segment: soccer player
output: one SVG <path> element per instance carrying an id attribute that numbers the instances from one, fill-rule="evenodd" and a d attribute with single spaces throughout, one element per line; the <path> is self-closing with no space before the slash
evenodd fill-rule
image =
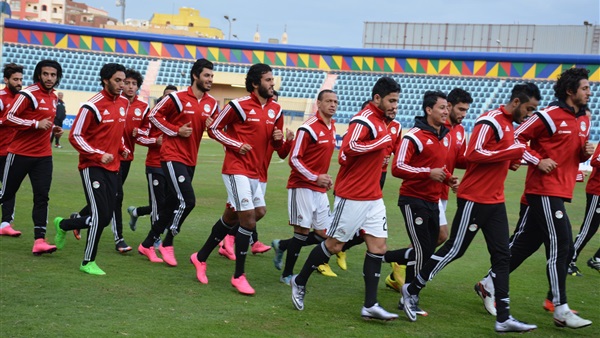
<path id="1" fill-rule="evenodd" d="M 103 275 L 107 274 L 96 264 L 96 256 L 99 242 L 104 228 L 110 223 L 114 211 L 119 179 L 118 173 L 120 165 L 119 154 L 126 158 L 129 151 L 124 145 L 123 132 L 125 125 L 126 113 L 129 101 L 121 95 L 126 75 L 124 66 L 116 63 L 107 63 L 100 69 L 100 78 L 103 89 L 82 105 L 77 116 L 74 121 L 72 130 L 69 136 L 69 141 L 79 153 L 79 169 L 90 215 L 65 219 L 58 217 L 54 218 L 54 223 L 56 231 L 55 242 L 58 249 L 62 249 L 65 244 L 66 231 L 84 229 L 88 229 L 83 261 L 80 267 L 80 271 L 93 275 Z"/>
<path id="2" fill-rule="evenodd" d="M 191 85 L 186 89 L 171 93 L 157 104 L 152 110 L 149 117 L 152 124 L 164 133 L 160 151 L 161 157 L 161 167 L 167 179 L 166 202 L 165 209 L 169 217 L 161 217 L 154 223 L 146 238 L 137 249 L 139 253 L 148 257 L 151 262 L 156 261 L 153 245 L 160 237 L 164 230 L 168 229 L 166 236 L 158 248 L 164 262 L 170 266 L 177 266 L 177 261 L 174 254 L 173 241 L 175 236 L 179 233 L 186 218 L 195 206 L 196 198 L 192 184 L 201 140 L 206 126 L 206 121 L 218 108 L 218 104 L 215 98 L 208 93 L 212 87 L 213 79 L 213 63 L 205 59 L 198 59 L 194 64 L 190 72 L 190 79 Z"/>
<path id="3" fill-rule="evenodd" d="M 8 112 L 3 124 L 17 130 L 12 140 L 8 146 L 8 150 L 0 194 L 0 204 L 13 200 L 25 176 L 29 175 L 33 193 L 33 206 L 32 213 L 35 240 L 32 251 L 35 256 L 56 251 L 56 246 L 48 244 L 45 240 L 48 211 L 49 194 L 52 178 L 53 165 L 52 160 L 52 149 L 49 141 L 51 132 L 62 135 L 62 128 L 52 125 L 56 114 L 56 105 L 57 97 L 54 89 L 60 82 L 63 75 L 61 65 L 53 60 L 43 60 L 38 62 L 34 70 L 33 77 L 34 84 L 20 91 L 15 98 Z"/>
<path id="4" fill-rule="evenodd" d="M 125 253 L 133 249 L 126 243 L 123 237 L 122 211 L 123 193 L 123 186 L 127 178 L 134 155 L 137 132 L 142 120 L 142 117 L 146 115 L 148 110 L 148 104 L 143 100 L 139 98 L 137 94 L 143 83 L 143 78 L 140 72 L 133 69 L 127 69 L 125 73 L 126 78 L 124 82 L 122 94 L 129 101 L 129 105 L 125 120 L 125 125 L 123 137 L 125 145 L 130 152 L 126 158 L 120 156 L 119 183 L 117 186 L 117 197 L 115 203 L 114 216 L 112 220 L 112 229 L 114 236 L 116 250 L 121 253 Z"/>
<path id="5" fill-rule="evenodd" d="M 151 223 L 155 222 L 158 216 L 158 212 L 164 204 L 165 192 L 165 187 L 164 174 L 160 166 L 160 147 L 162 144 L 162 132 L 156 127 L 152 128 L 149 119 L 149 115 L 147 112 L 143 117 L 137 132 L 136 143 L 148 147 L 146 162 L 146 175 L 160 175 L 160 177 L 156 177 L 159 181 L 160 185 L 156 185 L 150 184 L 154 179 L 149 180 L 149 205 L 140 207 L 130 206 L 126 209 L 130 217 L 129 224 L 132 231 L 136 231 L 137 220 L 139 216 L 152 215 Z M 169 94 L 178 90 L 176 86 L 172 85 L 167 85 L 163 91 L 163 95 L 157 99 L 157 103 Z M 157 244 L 155 241 L 155 248 L 160 244 L 160 237 Z M 157 195 L 152 196 L 152 192 Z"/>
<path id="6" fill-rule="evenodd" d="M 245 273 L 245 263 L 251 236 L 259 216 L 264 215 L 266 208 L 264 197 L 259 180 L 262 164 L 270 142 L 275 150 L 279 149 L 283 142 L 283 117 L 280 105 L 272 99 L 274 88 L 274 77 L 270 66 L 259 63 L 250 67 L 245 80 L 245 86 L 250 95 L 231 101 L 215 118 L 209 129 L 209 135 L 225 146 L 225 157 L 222 170 L 223 179 L 228 195 L 228 202 L 233 208 L 226 208 L 224 214 L 214 225 L 205 243 L 199 251 L 191 255 L 190 260 L 195 267 L 198 280 L 203 284 L 207 284 L 206 261 L 210 254 L 233 226 L 239 221 L 239 229 L 235 239 L 235 271 L 230 283 L 242 294 L 251 295 L 256 292 L 247 280 Z"/>
<path id="7" fill-rule="evenodd" d="M 12 63 L 5 65 L 3 71 L 5 87 L 0 92 L 0 182 L 4 182 L 4 173 L 6 161 L 8 153 L 8 147 L 14 136 L 17 130 L 13 128 L 9 128 L 4 125 L 7 111 L 11 108 L 14 99 L 18 93 L 22 89 L 23 71 L 23 66 Z M 2 203 L 2 215 L 0 227 L 0 236 L 20 237 L 21 232 L 13 229 L 12 224 L 14 220 L 15 197 Z"/>
<path id="8" fill-rule="evenodd" d="M 372 88 L 371 103 L 351 119 L 346 137 L 343 139 L 339 154 L 340 169 L 335 182 L 335 198 L 332 223 L 327 233 L 328 238 L 312 250 L 299 274 L 293 276 L 290 282 L 292 289 L 292 301 L 297 310 L 303 310 L 306 287 L 309 278 L 316 267 L 328 261 L 330 256 L 340 251 L 345 243 L 360 229 L 364 230 L 364 237 L 367 247 L 363 269 L 365 288 L 365 297 L 361 313 L 362 317 L 368 319 L 393 320 L 398 318 L 397 314 L 387 312 L 377 303 L 377 292 L 382 259 L 386 249 L 387 227 L 385 206 L 383 202 L 381 189 L 379 185 L 380 175 L 368 174 L 381 172 L 381 165 L 392 144 L 390 136 L 386 129 L 385 115 L 388 111 L 397 109 L 400 87 L 396 81 L 388 77 L 381 77 Z"/>
<path id="9" fill-rule="evenodd" d="M 530 331 L 538 327 L 518 321 L 511 316 L 509 310 L 509 262 L 510 258 L 508 224 L 504 194 L 504 182 L 512 162 L 522 159 L 525 148 L 524 144 L 515 143 L 513 122 L 520 123 L 536 109 L 541 98 L 539 88 L 531 83 L 515 85 L 512 90 L 510 102 L 496 109 L 486 112 L 477 119 L 465 156 L 467 168 L 457 192 L 458 207 L 454 219 L 449 239 L 444 244 L 424 265 L 412 282 L 402 286 L 402 299 L 404 303 L 404 311 L 410 321 L 416 321 L 417 317 L 415 309 L 418 305 L 420 292 L 430 280 L 448 264 L 463 255 L 480 228 L 483 232 L 491 256 L 493 281 L 497 291 L 495 295 L 497 313 L 495 327 L 496 332 L 519 332 Z"/>
<path id="10" fill-rule="evenodd" d="M 588 76 L 589 71 L 582 68 L 572 68 L 562 72 L 554 86 L 555 96 L 558 100 L 545 109 L 536 113 L 516 130 L 515 137 L 519 144 L 530 144 L 523 157 L 528 163 L 528 167 L 525 185 L 525 195 L 528 206 L 528 218 L 518 236 L 514 235 L 510 250 L 510 272 L 514 271 L 519 265 L 543 244 L 546 248 L 547 266 L 547 274 L 553 298 L 555 324 L 560 327 L 581 328 L 593 324 L 590 320 L 583 319 L 571 311 L 567 302 L 566 291 L 566 278 L 572 243 L 571 225 L 565 209 L 564 201 L 570 202 L 575 184 L 579 163 L 588 159 L 594 152 L 593 146 L 585 137 L 589 123 L 582 124 L 577 115 L 585 115 L 585 107 L 591 94 Z M 489 276 L 480 282 L 487 294 L 496 295 L 496 307 L 498 307 L 497 285 L 490 285 Z"/>
<path id="11" fill-rule="evenodd" d="M 600 147 L 597 147 L 591 159 L 590 164 L 593 169 L 586 186 L 586 205 L 585 216 L 580 229 L 579 233 L 576 237 L 573 244 L 573 254 L 569 264 L 568 271 L 570 274 L 581 275 L 579 270 L 576 265 L 577 258 L 585 246 L 598 230 L 600 223 L 600 213 L 596 210 L 600 209 L 600 175 L 597 170 L 600 166 Z M 600 271 L 600 255 L 597 255 L 589 259 L 587 263 L 590 268 Z"/>
<path id="12" fill-rule="evenodd" d="M 402 127 L 400 123 L 395 119 L 397 114 L 397 110 L 390 110 L 385 112 L 385 116 L 386 128 L 392 140 L 392 147 L 388 148 L 386 155 L 384 159 L 379 183 L 382 190 L 383 190 L 387 175 L 387 171 L 391 156 L 396 150 L 401 139 Z M 351 240 L 344 244 L 344 246 L 341 251 L 336 254 L 336 261 L 339 267 L 343 270 L 347 270 L 346 251 L 351 248 L 364 242 L 362 235 L 359 231 Z M 362 105 L 361 109 L 367 106 L 371 101 L 365 101 Z M 391 264 L 393 267 L 397 266 L 396 262 Z M 319 272 L 323 273 L 321 270 L 321 265 L 319 268 Z M 388 278 L 386 278 L 386 285 L 388 282 Z"/>
<path id="13" fill-rule="evenodd" d="M 445 126 L 448 114 L 446 95 L 440 91 L 426 91 L 423 98 L 422 108 L 424 116 L 415 117 L 415 124 L 403 137 L 398 149 L 392 172 L 393 176 L 404 179 L 400 188 L 398 203 L 404 219 L 407 232 L 410 238 L 412 247 L 385 252 L 384 261 L 399 263 L 406 266 L 405 282 L 410 283 L 416 274 L 433 253 L 437 244 L 439 229 L 439 201 L 443 185 L 450 185 L 455 189 L 458 185 L 458 179 L 445 168 L 446 160 L 450 145 L 453 141 L 449 134 L 450 130 Z M 428 314 L 424 311 L 415 307 L 415 311 L 422 315 Z M 399 309 L 404 306 L 400 302 Z"/>
<path id="14" fill-rule="evenodd" d="M 282 283 L 289 285 L 293 273 L 293 269 L 302 247 L 308 245 L 319 244 L 327 238 L 326 232 L 329 226 L 330 207 L 327 192 L 331 187 L 333 183 L 331 176 L 327 173 L 335 146 L 335 126 L 333 118 L 338 106 L 337 94 L 331 90 L 322 90 L 317 97 L 317 112 L 299 127 L 296 140 L 292 145 L 292 153 L 289 160 L 291 171 L 287 184 L 288 194 L 288 207 L 289 223 L 293 228 L 293 237 L 285 240 L 273 240 L 273 246 L 276 250 L 276 258 L 281 259 L 283 251 L 287 250 L 286 262 L 280 279 Z M 276 268 L 281 269 L 281 264 L 275 261 Z"/>

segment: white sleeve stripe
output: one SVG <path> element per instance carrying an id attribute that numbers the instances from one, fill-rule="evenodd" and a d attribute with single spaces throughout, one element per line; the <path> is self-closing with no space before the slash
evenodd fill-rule
<path id="1" fill-rule="evenodd" d="M 232 106 L 228 104 L 217 116 L 209 128 L 211 129 L 216 139 L 220 142 L 225 145 L 229 145 L 233 147 L 240 147 L 244 144 L 230 138 L 224 133 L 217 128 L 223 119 L 229 112 L 232 108 Z"/>
<path id="2" fill-rule="evenodd" d="M 359 121 L 363 122 L 370 130 L 375 140 L 377 137 L 377 131 L 375 127 L 371 121 L 367 118 L 363 116 L 354 116 L 350 122 L 354 122 Z"/>
<path id="3" fill-rule="evenodd" d="M 7 114 L 7 120 L 8 120 L 16 124 L 27 126 L 31 126 L 35 124 L 34 120 L 32 120 L 22 119 L 14 115 L 16 110 L 18 109 L 23 102 L 27 96 L 23 95 L 19 95 L 10 110 Z"/>
<path id="4" fill-rule="evenodd" d="M 489 122 L 494 127 L 496 135 L 498 135 L 498 140 L 504 139 L 503 138 L 503 131 L 501 126 L 498 121 L 494 118 L 489 116 L 484 116 L 477 119 L 476 124 L 480 123 Z"/>
<path id="5" fill-rule="evenodd" d="M 239 115 L 242 120 L 242 122 L 245 122 L 247 118 L 246 114 L 244 110 L 239 103 L 238 100 L 231 100 L 229 104 L 233 105 L 235 109 L 235 110 Z"/>
<path id="6" fill-rule="evenodd" d="M 303 125 L 299 127 L 299 131 L 303 129 L 310 134 L 313 140 L 318 141 L 318 137 L 316 133 L 310 125 Z"/>
<path id="7" fill-rule="evenodd" d="M 403 138 L 400 146 L 400 150 L 396 160 L 396 167 L 403 170 L 408 172 L 417 173 L 430 172 L 430 168 L 422 167 L 414 167 L 406 164 L 405 159 L 407 155 L 407 151 L 410 144 L 411 144 L 411 140 L 415 140 L 412 138 Z"/>
<path id="8" fill-rule="evenodd" d="M 155 116 L 159 109 L 162 108 L 167 101 L 166 99 L 163 99 L 154 107 L 150 113 L 149 118 L 152 124 L 153 124 L 161 131 L 168 136 L 172 137 L 177 136 L 178 133 L 173 131 L 160 122 Z"/>
<path id="9" fill-rule="evenodd" d="M 310 172 L 303 164 L 298 158 L 298 154 L 305 135 L 305 131 L 299 128 L 296 138 L 296 142 L 290 158 L 290 162 L 296 169 L 301 174 L 311 181 L 316 181 L 318 177 Z"/>
<path id="10" fill-rule="evenodd" d="M 474 151 L 475 151 L 485 156 L 492 156 L 495 152 L 490 151 L 483 148 L 483 145 L 485 141 L 487 134 L 488 133 L 489 133 L 491 128 L 489 124 L 481 124 L 481 127 L 477 136 L 475 147 Z"/>
<path id="11" fill-rule="evenodd" d="M 557 129 L 555 124 L 552 118 L 547 112 L 547 111 L 543 110 L 545 111 L 540 111 L 535 115 L 540 116 L 540 117 L 546 124 L 551 130 L 552 134 L 554 134 L 555 133 Z"/>
<path id="12" fill-rule="evenodd" d="M 419 152 L 420 154 L 423 150 L 423 145 L 421 141 L 412 133 L 408 133 L 403 137 L 408 138 L 413 141 L 416 145 Z"/>
<path id="13" fill-rule="evenodd" d="M 73 131 L 73 135 L 74 139 L 81 148 L 89 153 L 94 153 L 103 154 L 104 152 L 100 150 L 92 148 L 81 135 L 83 126 L 85 123 L 88 111 L 90 111 L 86 108 L 82 108 L 77 118 L 77 122 L 74 126 Z"/>
<path id="14" fill-rule="evenodd" d="M 38 102 L 34 95 L 32 94 L 30 90 L 26 89 L 24 89 L 19 92 L 20 93 L 27 96 L 32 102 L 34 109 L 37 109 L 38 107 Z"/>
<path id="15" fill-rule="evenodd" d="M 181 113 L 183 110 L 183 105 L 178 95 L 174 95 L 173 93 L 170 93 L 169 96 L 175 103 L 177 107 L 179 113 Z"/>

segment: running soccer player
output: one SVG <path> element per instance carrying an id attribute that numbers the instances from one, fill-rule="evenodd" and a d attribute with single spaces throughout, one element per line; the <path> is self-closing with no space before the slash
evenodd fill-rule
<path id="1" fill-rule="evenodd" d="M 293 237 L 285 240 L 274 240 L 272 245 L 275 249 L 276 254 L 274 259 L 275 267 L 280 270 L 283 251 L 287 251 L 285 266 L 280 278 L 281 282 L 289 285 L 293 273 L 293 269 L 302 247 L 315 244 L 319 244 L 327 238 L 326 232 L 329 226 L 330 207 L 327 192 L 331 187 L 333 183 L 331 176 L 327 174 L 335 146 L 335 126 L 333 118 L 338 106 L 337 94 L 331 90 L 322 90 L 317 97 L 317 112 L 298 128 L 296 141 L 292 144 L 292 153 L 289 160 L 291 171 L 288 181 L 288 205 L 289 225 L 293 226 Z"/>
<path id="2" fill-rule="evenodd" d="M 48 211 L 49 192 L 51 185 L 53 168 L 51 143 L 49 141 L 51 133 L 62 135 L 62 128 L 54 126 L 53 122 L 56 114 L 56 106 L 57 98 L 54 88 L 59 85 L 63 75 L 61 65 L 53 60 L 43 60 L 38 62 L 34 70 L 33 77 L 34 84 L 25 88 L 18 93 L 6 115 L 3 125 L 17 130 L 7 149 L 8 153 L 2 181 L 3 185 L 0 191 L 0 205 L 13 200 L 27 174 L 30 178 L 33 194 L 33 203 L 32 214 L 35 240 L 32 250 L 33 255 L 39 255 L 56 251 L 56 246 L 48 244 L 45 240 Z"/>
<path id="3" fill-rule="evenodd" d="M 3 182 L 4 171 L 8 152 L 8 146 L 12 140 L 17 130 L 14 128 L 9 128 L 4 125 L 4 121 L 7 112 L 12 106 L 14 99 L 22 88 L 23 74 L 23 66 L 12 63 L 5 65 L 3 71 L 5 87 L 0 92 L 0 182 Z M 15 206 L 15 199 L 13 198 L 2 203 L 2 215 L 0 227 L 0 236 L 20 237 L 21 232 L 13 229 L 14 214 Z"/>
<path id="4" fill-rule="evenodd" d="M 385 206 L 383 202 L 381 189 L 379 185 L 380 175 L 371 175 L 367 173 L 381 173 L 381 165 L 392 144 L 390 135 L 386 129 L 385 112 L 397 109 L 400 87 L 396 81 L 388 77 L 381 77 L 372 88 L 372 102 L 351 119 L 348 132 L 342 143 L 339 154 L 340 169 L 335 182 L 335 199 L 332 222 L 327 233 L 328 238 L 312 250 L 299 274 L 293 276 L 290 282 L 292 289 L 292 301 L 297 310 L 303 310 L 307 282 L 314 270 L 320 265 L 329 260 L 330 256 L 340 251 L 345 243 L 360 229 L 364 230 L 364 237 L 367 248 L 363 269 L 365 288 L 365 296 L 361 316 L 367 319 L 392 320 L 397 319 L 398 315 L 385 310 L 377 303 L 377 292 L 382 260 L 386 250 L 387 226 Z"/>
<path id="5" fill-rule="evenodd" d="M 416 321 L 419 301 L 419 294 L 428 282 L 447 265 L 464 254 L 479 229 L 482 229 L 491 256 L 493 281 L 497 291 L 495 295 L 497 313 L 495 327 L 496 332 L 518 332 L 531 331 L 538 326 L 523 323 L 510 316 L 509 307 L 509 263 L 510 257 L 508 227 L 508 220 L 505 206 L 504 189 L 504 182 L 512 162 L 521 160 L 526 145 L 515 143 L 513 122 L 520 123 L 536 109 L 541 98 L 538 87 L 531 83 L 515 85 L 512 90 L 510 102 L 496 109 L 486 112 L 477 119 L 465 156 L 467 168 L 457 192 L 458 206 L 452 227 L 450 237 L 439 250 L 432 255 L 411 283 L 405 284 L 402 288 L 402 300 L 404 304 L 404 312 L 410 321 Z"/>
<path id="6" fill-rule="evenodd" d="M 171 93 L 157 104 L 152 110 L 149 116 L 151 123 L 164 133 L 160 150 L 162 170 L 167 178 L 166 203 L 165 207 L 168 217 L 161 217 L 154 223 L 146 238 L 137 249 L 139 253 L 148 257 L 152 262 L 157 261 L 156 256 L 152 249 L 153 245 L 166 229 L 169 229 L 158 249 L 164 261 L 168 266 L 177 266 L 173 245 L 174 237 L 179 233 L 186 218 L 195 206 L 196 198 L 192 184 L 201 140 L 206 126 L 206 120 L 219 108 L 216 99 L 208 93 L 212 87 L 213 79 L 213 63 L 205 59 L 198 59 L 190 71 L 190 80 L 191 84 L 187 89 Z"/>
<path id="7" fill-rule="evenodd" d="M 250 67 L 246 77 L 245 86 L 250 95 L 231 101 L 216 117 L 209 129 L 209 135 L 225 146 L 225 157 L 222 170 L 223 179 L 228 195 L 228 202 L 233 208 L 226 208 L 224 214 L 214 225 L 205 243 L 199 251 L 191 255 L 190 260 L 195 267 L 198 280 L 203 284 L 207 284 L 206 261 L 211 253 L 232 227 L 239 221 L 239 229 L 235 239 L 235 271 L 230 283 L 242 294 L 251 295 L 256 292 L 248 282 L 245 273 L 245 263 L 251 237 L 259 215 L 264 215 L 266 208 L 264 197 L 259 180 L 262 163 L 270 141 L 275 150 L 279 149 L 283 142 L 283 117 L 280 105 L 273 101 L 274 79 L 271 67 L 260 63 Z"/>
<path id="8" fill-rule="evenodd" d="M 88 229 L 83 261 L 80 267 L 80 271 L 94 275 L 103 275 L 107 274 L 96 264 L 96 257 L 98 246 L 103 230 L 110 222 L 113 216 L 118 185 L 119 175 L 119 154 L 126 158 L 129 153 L 123 142 L 123 132 L 125 125 L 126 113 L 129 102 L 126 98 L 120 95 L 123 88 L 126 70 L 124 66 L 114 63 L 109 63 L 104 65 L 100 71 L 100 77 L 103 90 L 92 97 L 89 101 L 84 103 L 74 121 L 72 130 L 69 136 L 69 141 L 79 153 L 79 169 L 87 202 L 87 208 L 90 212 L 89 216 L 82 216 L 66 219 L 57 216 L 54 220 L 56 232 L 55 239 L 56 247 L 60 249 L 64 248 L 66 231 L 73 230 Z"/>

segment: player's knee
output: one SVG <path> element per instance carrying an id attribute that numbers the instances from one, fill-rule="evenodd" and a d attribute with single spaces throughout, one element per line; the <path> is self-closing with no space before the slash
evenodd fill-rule
<path id="1" fill-rule="evenodd" d="M 256 221 L 258 221 L 263 218 L 266 214 L 266 208 L 264 207 L 259 207 L 255 209 L 255 213 Z"/>

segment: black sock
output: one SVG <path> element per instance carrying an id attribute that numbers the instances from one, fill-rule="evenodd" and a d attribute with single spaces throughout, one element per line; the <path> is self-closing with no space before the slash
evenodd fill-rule
<path id="1" fill-rule="evenodd" d="M 422 284 L 418 277 L 415 276 L 410 284 L 409 283 L 408 290 L 409 294 L 414 295 L 418 295 L 420 292 L 425 286 L 424 281 Z M 414 271 L 414 265 L 407 265 L 407 278 L 408 276 L 409 268 L 412 268 L 412 271 Z"/>
<path id="2" fill-rule="evenodd" d="M 149 206 L 145 206 L 141 207 L 137 207 L 135 213 L 136 211 L 137 217 L 146 216 L 144 215 L 149 215 L 151 212 L 151 207 Z"/>
<path id="3" fill-rule="evenodd" d="M 251 245 L 255 244 L 254 243 L 258 242 L 258 234 L 256 230 L 256 228 L 255 228 L 252 233 L 251 240 Z"/>
<path id="4" fill-rule="evenodd" d="M 239 228 L 239 223 L 234 225 L 229 229 L 229 230 L 227 234 L 232 236 L 236 236 L 237 233 Z"/>
<path id="5" fill-rule="evenodd" d="M 283 251 L 285 251 L 287 250 L 292 239 L 291 237 L 290 239 L 282 240 L 280 240 L 279 245 L 279 249 Z"/>
<path id="6" fill-rule="evenodd" d="M 364 307 L 369 308 L 373 306 L 377 301 L 377 293 L 378 285 L 380 277 L 381 267 L 383 255 L 379 255 L 371 253 L 367 251 L 364 261 L 363 270 L 363 276 L 365 284 L 365 292 Z"/>
<path id="7" fill-rule="evenodd" d="M 299 254 L 307 239 L 307 235 L 305 235 L 298 233 L 294 233 L 294 236 L 289 240 L 289 244 L 287 248 L 287 252 L 284 270 L 281 275 L 285 277 L 293 274 L 293 269 L 297 260 Z"/>
<path id="8" fill-rule="evenodd" d="M 361 235 L 355 234 L 355 236 L 349 241 L 345 243 L 342 249 L 344 252 L 351 248 L 351 247 L 364 243 L 364 240 Z"/>
<path id="9" fill-rule="evenodd" d="M 89 219 L 91 218 L 89 217 L 77 217 L 79 218 L 75 218 L 63 219 L 60 223 L 60 227 L 62 230 L 69 231 L 77 229 L 84 229 L 89 228 L 88 218 Z"/>
<path id="10" fill-rule="evenodd" d="M 167 233 L 163 241 L 162 242 L 162 246 L 165 247 L 169 246 L 173 246 L 174 235 L 173 235 L 172 231 L 167 231 Z"/>
<path id="11" fill-rule="evenodd" d="M 311 252 L 308 257 L 303 267 L 300 272 L 297 276 L 295 280 L 296 284 L 305 286 L 310 276 L 315 269 L 320 265 L 328 262 L 331 254 L 327 249 L 324 242 L 320 243 L 322 244 L 316 246 Z"/>
<path id="12" fill-rule="evenodd" d="M 311 231 L 308 235 L 305 244 L 305 246 L 318 244 L 324 241 L 326 239 L 318 235 L 313 231 Z"/>
<path id="13" fill-rule="evenodd" d="M 240 226 L 236 235 L 235 242 L 235 251 L 236 257 L 234 278 L 239 278 L 245 271 L 245 263 L 250 241 L 252 235 L 252 231 L 244 228 Z"/>
<path id="14" fill-rule="evenodd" d="M 201 262 L 205 262 L 208 258 L 211 253 L 218 245 L 228 233 L 232 227 L 223 222 L 222 218 L 221 218 L 213 225 L 211 233 L 207 239 L 205 243 L 198 253 L 196 258 Z"/>
<path id="15" fill-rule="evenodd" d="M 402 265 L 406 265 L 409 261 L 411 256 L 411 254 L 414 250 L 411 248 L 406 248 L 404 249 L 395 250 L 391 251 L 387 251 L 384 256 L 384 262 L 389 263 L 395 262 Z M 414 260 L 414 258 L 411 259 Z"/>

